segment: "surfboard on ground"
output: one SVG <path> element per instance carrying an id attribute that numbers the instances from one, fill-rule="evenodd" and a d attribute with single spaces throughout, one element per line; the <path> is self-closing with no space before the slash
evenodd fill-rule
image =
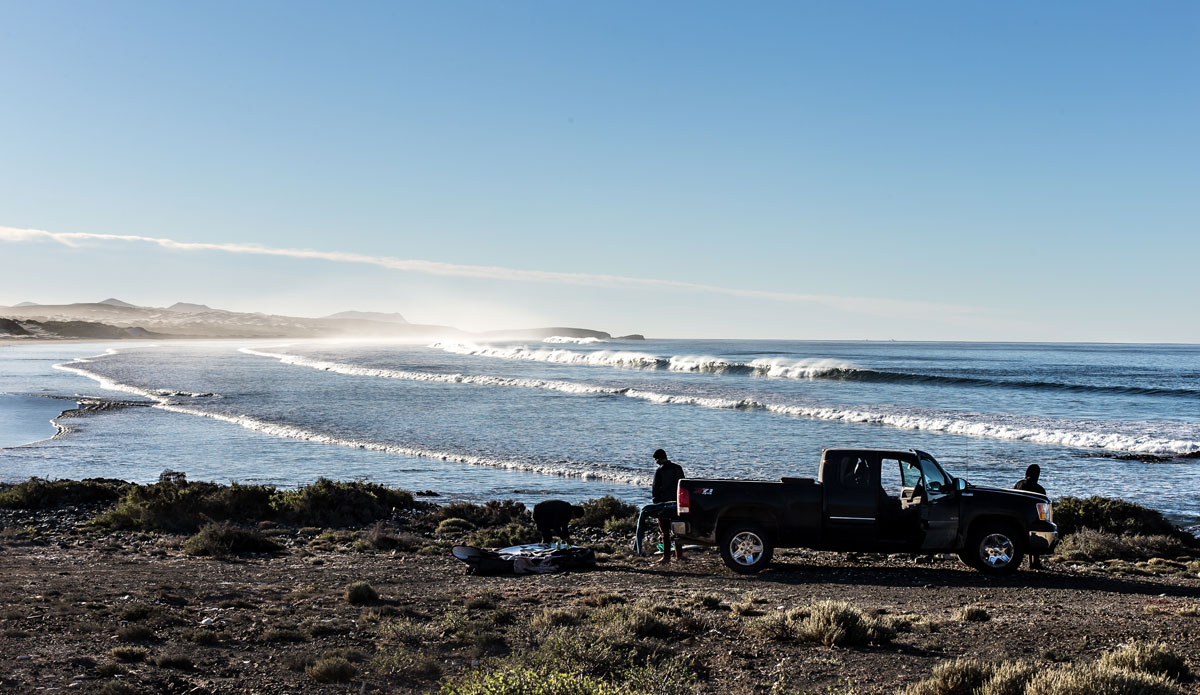
<path id="1" fill-rule="evenodd" d="M 468 546 L 455 546 L 451 551 L 453 556 L 466 564 L 468 573 L 480 575 L 515 574 L 535 574 L 587 568 L 595 564 L 595 553 L 589 548 L 571 545 L 527 544 L 495 550 L 480 549 Z"/>

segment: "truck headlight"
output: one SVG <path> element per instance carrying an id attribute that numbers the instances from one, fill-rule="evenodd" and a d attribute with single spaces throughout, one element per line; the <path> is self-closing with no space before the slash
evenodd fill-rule
<path id="1" fill-rule="evenodd" d="M 1037 503 L 1036 506 L 1039 519 L 1043 521 L 1052 521 L 1052 506 L 1048 503 Z"/>

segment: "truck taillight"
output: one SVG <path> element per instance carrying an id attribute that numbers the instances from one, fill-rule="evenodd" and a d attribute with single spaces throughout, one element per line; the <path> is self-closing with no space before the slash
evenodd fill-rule
<path id="1" fill-rule="evenodd" d="M 680 486 L 677 492 L 677 514 L 685 514 L 689 512 L 690 500 L 690 493 L 688 489 Z"/>
<path id="2" fill-rule="evenodd" d="M 1052 521 L 1052 509 L 1050 504 L 1046 503 L 1038 503 L 1036 506 L 1038 514 L 1040 520 L 1045 521 Z"/>

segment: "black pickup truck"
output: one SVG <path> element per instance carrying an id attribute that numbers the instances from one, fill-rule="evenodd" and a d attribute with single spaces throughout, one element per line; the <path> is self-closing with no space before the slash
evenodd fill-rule
<path id="1" fill-rule="evenodd" d="M 1009 489 L 978 487 L 946 473 L 932 456 L 919 450 L 829 449 L 822 451 L 818 478 L 784 478 L 779 482 L 770 481 L 682 479 L 677 490 L 679 520 L 673 523 L 673 531 L 684 540 L 718 546 L 725 564 L 737 573 L 754 573 L 769 565 L 776 547 L 800 547 L 841 551 L 933 553 L 956 552 L 967 565 L 987 574 L 1004 574 L 1016 570 L 1027 552 L 1048 553 L 1059 540 L 1049 500 L 1045 495 Z"/>

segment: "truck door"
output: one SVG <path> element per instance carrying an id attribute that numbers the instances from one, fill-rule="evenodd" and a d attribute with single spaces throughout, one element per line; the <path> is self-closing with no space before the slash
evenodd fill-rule
<path id="1" fill-rule="evenodd" d="M 921 548 L 927 550 L 947 550 L 954 546 L 959 529 L 960 499 L 953 483 L 932 457 L 922 453 L 919 457 L 919 464 L 922 475 L 925 499 L 920 505 L 921 518 L 925 533 Z"/>
<path id="2" fill-rule="evenodd" d="M 826 526 L 825 543 L 833 548 L 866 548 L 874 545 L 876 533 L 876 509 L 879 474 L 877 461 L 873 462 L 865 453 L 835 452 L 832 460 L 826 460 L 820 469 L 825 498 Z"/>

